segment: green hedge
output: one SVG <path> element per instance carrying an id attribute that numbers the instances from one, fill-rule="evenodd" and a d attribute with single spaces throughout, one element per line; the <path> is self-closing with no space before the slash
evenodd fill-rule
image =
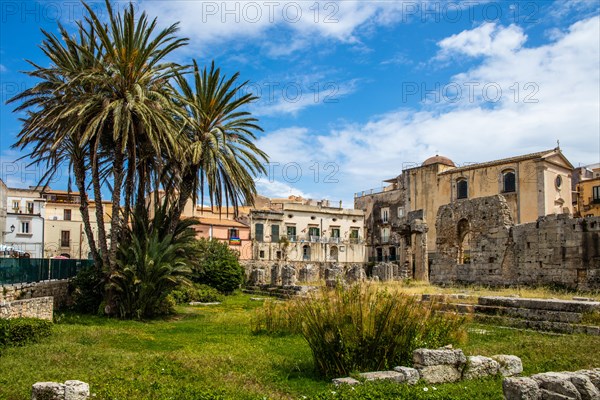
<path id="1" fill-rule="evenodd" d="M 9 346 L 19 346 L 27 343 L 36 342 L 45 337 L 47 337 L 51 334 L 52 328 L 52 322 L 44 320 L 32 318 L 18 318 L 14 319 L 0 319 L 0 347 Z"/>

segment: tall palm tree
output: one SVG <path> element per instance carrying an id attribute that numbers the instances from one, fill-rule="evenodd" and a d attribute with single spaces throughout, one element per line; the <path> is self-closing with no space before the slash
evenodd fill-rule
<path id="1" fill-rule="evenodd" d="M 137 16 L 132 4 L 122 13 L 115 13 L 107 0 L 108 23 L 104 24 L 89 6 L 83 3 L 90 16 L 77 25 L 77 36 L 72 37 L 60 26 L 61 39 L 45 31 L 41 48 L 50 61 L 51 67 L 45 68 L 33 63 L 34 70 L 28 74 L 41 81 L 10 101 L 22 101 L 16 109 L 29 111 L 16 145 L 21 148 L 32 146 L 34 150 L 30 154 L 34 162 L 46 162 L 52 170 L 63 160 L 70 160 L 82 197 L 82 215 L 87 212 L 86 184 L 90 182 L 93 190 L 98 228 L 98 250 L 93 252 L 97 261 L 109 270 L 113 269 L 122 226 L 126 224 L 135 196 L 143 197 L 150 178 L 149 169 L 163 167 L 165 162 L 158 162 L 165 154 L 171 156 L 178 151 L 176 140 L 185 111 L 174 100 L 178 96 L 170 81 L 186 68 L 164 60 L 174 51 L 187 43 L 187 39 L 176 38 L 177 23 L 158 32 L 156 19 L 150 21 L 144 13 Z M 104 220 L 105 213 L 101 187 L 107 183 L 111 189 L 112 214 L 109 221 Z M 124 186 L 126 194 L 125 213 L 121 213 L 121 192 Z M 87 222 L 86 233 L 92 249 L 96 246 Z M 105 227 L 105 222 L 110 222 L 110 239 Z M 136 199 L 140 204 L 144 199 Z"/>
<path id="2" fill-rule="evenodd" d="M 268 161 L 266 153 L 259 149 L 254 142 L 256 138 L 254 131 L 263 131 L 257 124 L 257 119 L 242 109 L 258 98 L 249 93 L 244 94 L 243 89 L 247 82 L 237 83 L 239 72 L 228 78 L 212 63 L 210 69 L 204 68 L 201 72 L 195 59 L 193 65 L 193 88 L 188 82 L 185 76 L 180 75 L 178 80 L 183 99 L 188 115 L 183 127 L 181 141 L 185 150 L 177 164 L 178 169 L 175 175 L 180 181 L 173 180 L 179 189 L 176 216 L 180 215 L 191 196 L 195 202 L 199 191 L 202 203 L 207 192 L 211 205 L 232 205 L 235 209 L 243 203 L 252 201 L 256 191 L 253 177 L 265 171 L 264 163 Z"/>
<path id="3" fill-rule="evenodd" d="M 102 263 L 91 226 L 86 186 L 89 179 L 87 172 L 88 147 L 82 139 L 82 130 L 76 128 L 73 121 L 76 117 L 68 106 L 77 102 L 94 87 L 68 85 L 72 80 L 98 66 L 100 49 L 94 39 L 94 31 L 91 24 L 78 23 L 79 37 L 70 37 L 64 28 L 59 25 L 62 41 L 52 34 L 43 31 L 45 39 L 40 47 L 51 62 L 52 67 L 44 68 L 28 61 L 35 69 L 27 74 L 41 81 L 37 84 L 14 97 L 8 102 L 22 102 L 14 111 L 28 110 L 26 118 L 22 119 L 23 127 L 13 148 L 32 148 L 25 157 L 29 157 L 33 163 L 46 165 L 46 172 L 41 178 L 39 184 L 45 187 L 58 171 L 61 164 L 68 163 L 70 170 L 74 173 L 76 185 L 80 194 L 80 206 L 85 232 L 89 242 L 90 249 L 97 266 L 101 267 Z"/>

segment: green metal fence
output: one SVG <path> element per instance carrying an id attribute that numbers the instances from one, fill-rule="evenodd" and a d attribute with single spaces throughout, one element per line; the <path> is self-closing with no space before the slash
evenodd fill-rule
<path id="1" fill-rule="evenodd" d="M 52 279 L 66 279 L 75 276 L 81 269 L 89 267 L 93 265 L 93 260 L 83 259 L 50 259 L 28 258 L 0 258 L 0 285 L 7 284 L 37 282 Z"/>

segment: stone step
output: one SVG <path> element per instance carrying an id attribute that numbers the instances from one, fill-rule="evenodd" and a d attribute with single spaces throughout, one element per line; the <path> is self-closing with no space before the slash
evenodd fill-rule
<path id="1" fill-rule="evenodd" d="M 555 311 L 540 309 L 519 308 L 483 305 L 474 305 L 472 310 L 476 313 L 490 315 L 504 316 L 512 318 L 518 318 L 536 321 L 541 321 L 558 322 L 576 324 L 581 323 L 583 318 L 583 314 L 579 312 Z"/>
<path id="2" fill-rule="evenodd" d="M 585 334 L 589 335 L 600 336 L 600 327 L 576 324 L 572 324 L 561 322 L 539 321 L 528 320 L 519 318 L 513 318 L 501 316 L 495 316 L 475 313 L 474 316 L 475 321 L 489 323 L 496 325 L 505 326 L 523 329 L 528 329 L 551 332 L 569 334 Z"/>
<path id="3" fill-rule="evenodd" d="M 490 296 L 484 296 L 478 298 L 478 304 L 482 306 L 492 306 L 512 308 L 521 308 L 554 311 L 578 313 L 597 311 L 600 311 L 600 302 L 594 301 L 561 300 L 555 299 L 541 299 L 521 298 Z"/>

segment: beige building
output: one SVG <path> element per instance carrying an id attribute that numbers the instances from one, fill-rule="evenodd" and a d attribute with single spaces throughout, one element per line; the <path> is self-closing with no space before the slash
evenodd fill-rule
<path id="1" fill-rule="evenodd" d="M 40 193 L 45 202 L 44 257 L 62 256 L 79 259 L 91 258 L 90 250 L 80 209 L 80 200 L 79 193 L 47 189 Z M 95 239 L 98 233 L 96 214 L 96 208 L 93 201 L 88 202 L 91 226 Z M 111 202 L 105 200 L 104 205 L 105 217 L 105 225 L 108 233 L 110 226 L 110 222 L 112 206 Z"/>
<path id="2" fill-rule="evenodd" d="M 576 199 L 575 208 L 575 214 L 581 217 L 600 216 L 600 163 L 588 166 L 578 168 L 578 182 L 575 187 L 575 195 Z"/>
<path id="3" fill-rule="evenodd" d="M 436 219 L 439 208 L 444 205 L 465 200 L 501 194 L 505 198 L 514 221 L 518 224 L 536 221 L 538 217 L 551 214 L 573 213 L 571 183 L 573 168 L 559 148 L 535 153 L 458 167 L 450 159 L 437 155 L 428 159 L 421 166 L 405 169 L 398 177 L 385 181 L 390 184 L 380 191 L 355 193 L 355 208 L 365 211 L 369 258 L 374 261 L 393 260 L 412 267 L 414 277 L 427 279 L 428 259 L 436 252 Z"/>
<path id="4" fill-rule="evenodd" d="M 327 200 L 318 201 L 291 196 L 287 199 L 267 199 L 261 196 L 255 200 L 256 209 L 251 210 L 249 216 L 253 245 L 253 259 L 263 261 L 316 262 L 349 263 L 361 263 L 365 261 L 364 232 L 364 211 L 330 206 Z"/>

